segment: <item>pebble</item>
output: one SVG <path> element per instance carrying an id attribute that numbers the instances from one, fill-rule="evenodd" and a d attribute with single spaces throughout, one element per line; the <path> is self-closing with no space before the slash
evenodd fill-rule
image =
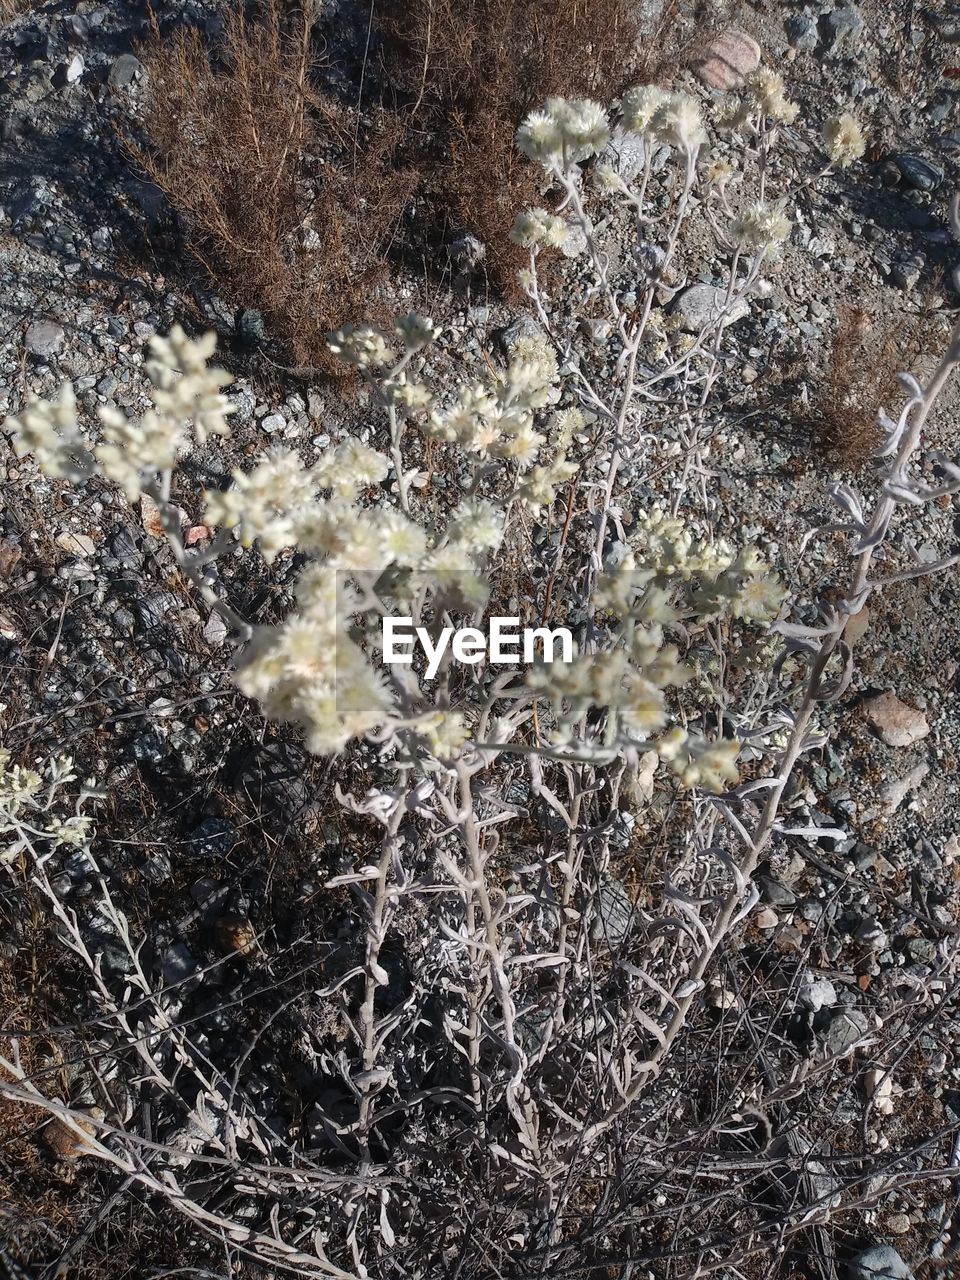
<path id="1" fill-rule="evenodd" d="M 921 761 L 910 770 L 904 777 L 887 782 L 880 790 L 880 799 L 886 813 L 891 814 L 897 810 L 909 793 L 919 787 L 929 773 L 930 767 L 925 761 Z"/>
<path id="2" fill-rule="evenodd" d="M 787 887 L 771 876 L 762 873 L 756 876 L 756 881 L 763 901 L 772 906 L 790 907 L 796 903 L 796 895 Z"/>
<path id="3" fill-rule="evenodd" d="M 94 554 L 96 546 L 92 538 L 87 535 L 70 532 L 65 532 L 58 535 L 56 539 L 57 545 L 74 556 L 83 557 L 88 557 Z"/>
<path id="4" fill-rule="evenodd" d="M 894 156 L 894 162 L 903 181 L 909 186 L 920 191 L 931 192 L 937 189 L 942 183 L 944 179 L 943 171 L 925 159 L 912 154 L 904 153 Z"/>
<path id="5" fill-rule="evenodd" d="M 709 45 L 695 69 L 695 73 L 702 83 L 713 89 L 726 91 L 741 86 L 746 78 L 760 67 L 761 47 L 752 37 L 737 29 L 729 29 L 721 34 Z"/>
<path id="6" fill-rule="evenodd" d="M 64 329 L 54 321 L 44 320 L 32 322 L 27 329 L 25 341 L 26 348 L 29 353 L 40 358 L 48 358 L 56 356 L 61 352 L 64 341 Z"/>
<path id="7" fill-rule="evenodd" d="M 681 328 L 688 333 L 699 333 L 715 322 L 726 300 L 726 288 L 700 283 L 687 288 L 677 298 L 674 304 L 673 311 L 680 319 Z M 724 327 L 749 315 L 749 306 L 742 297 L 733 303 L 727 316 L 724 321 Z"/>
<path id="8" fill-rule="evenodd" d="M 861 1012 L 853 1009 L 841 1009 L 834 1013 L 823 1036 L 823 1046 L 828 1055 L 836 1055 L 844 1053 L 867 1033 L 867 1016 Z"/>
<path id="9" fill-rule="evenodd" d="M 139 60 L 132 54 L 122 54 L 113 62 L 108 77 L 108 84 L 112 89 L 129 87 L 142 73 L 143 67 Z"/>
<path id="10" fill-rule="evenodd" d="M 839 5 L 822 20 L 821 29 L 824 51 L 828 53 L 834 53 L 846 46 L 855 44 L 863 33 L 865 24 L 862 16 L 855 4 Z"/>
<path id="11" fill-rule="evenodd" d="M 906 292 L 911 291 L 920 280 L 924 260 L 915 257 L 894 264 L 891 268 L 890 277 L 894 284 Z"/>
<path id="12" fill-rule="evenodd" d="M 799 990 L 799 1003 L 812 1012 L 817 1012 L 821 1009 L 834 1007 L 838 1002 L 837 992 L 833 983 L 828 979 L 824 978 L 816 979 L 809 975 Z"/>
<path id="13" fill-rule="evenodd" d="M 213 648 L 220 647 L 224 642 L 228 634 L 228 627 L 219 613 L 212 612 L 209 617 L 203 629 L 203 638 Z"/>
<path id="14" fill-rule="evenodd" d="M 260 425 L 262 430 L 268 434 L 273 434 L 284 431 L 286 426 L 286 421 L 283 415 L 279 413 L 274 413 L 266 416 L 262 419 Z"/>
<path id="15" fill-rule="evenodd" d="M 788 41 L 791 47 L 801 52 L 812 52 L 816 49 L 819 39 L 816 21 L 809 14 L 794 14 L 785 19 L 784 26 Z"/>
<path id="16" fill-rule="evenodd" d="M 849 1280 L 913 1280 L 913 1272 L 898 1252 L 891 1245 L 878 1244 L 857 1254 L 849 1261 L 847 1270 Z"/>
<path id="17" fill-rule="evenodd" d="M 923 712 L 905 703 L 892 692 L 888 691 L 867 700 L 862 704 L 863 714 L 869 723 L 878 731 L 883 742 L 892 747 L 907 747 L 919 742 L 930 733 L 930 725 Z"/>

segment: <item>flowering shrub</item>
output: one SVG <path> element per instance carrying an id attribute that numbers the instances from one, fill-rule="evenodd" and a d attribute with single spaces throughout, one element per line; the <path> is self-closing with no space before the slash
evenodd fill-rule
<path id="1" fill-rule="evenodd" d="M 495 1187 L 483 1191 L 506 1210 L 513 1248 L 560 1268 L 565 1203 L 645 1148 L 644 1124 L 676 1103 L 642 1111 L 682 1032 L 713 991 L 707 974 L 721 946 L 758 900 L 753 876 L 766 843 L 783 831 L 787 784 L 800 756 L 824 744 L 819 720 L 850 682 L 853 661 L 843 630 L 877 585 L 872 562 L 900 512 L 960 489 L 960 467 L 938 457 L 943 482 L 931 486 L 913 471 L 924 423 L 960 355 L 957 337 L 927 388 L 906 378 L 907 401 L 898 419 L 883 417 L 879 492 L 873 502 L 842 484 L 830 490 L 854 564 L 848 588 L 814 620 L 754 550 L 708 534 L 698 504 L 726 328 L 763 286 L 763 268 L 790 240 L 790 190 L 773 191 L 770 158 L 780 128 L 797 117 L 779 77 L 765 70 L 752 80 L 724 125 L 747 143 L 745 172 L 704 156 L 710 135 L 694 98 L 643 85 L 626 94 L 612 117 L 594 102 L 552 99 L 520 125 L 517 145 L 543 168 L 556 205 L 519 212 L 512 235 L 528 256 L 520 280 L 540 330 L 516 339 L 503 362 L 434 388 L 429 355 L 443 340 L 425 317 L 342 329 L 330 349 L 360 372 L 385 423 L 375 446 L 347 438 L 308 467 L 294 451 L 274 451 L 206 500 L 205 522 L 220 529 L 209 550 L 186 550 L 170 502 L 171 468 L 190 449 L 228 431 L 227 375 L 209 366 L 212 339 L 190 340 L 179 330 L 152 344 L 153 407 L 138 425 L 104 411 L 104 444 L 92 445 L 78 427 L 69 387 L 53 405 L 31 404 L 12 424 L 20 452 L 33 452 L 47 473 L 80 482 L 95 471 L 158 504 L 178 564 L 237 634 L 239 687 L 272 717 L 302 727 L 311 751 L 376 764 L 378 781 L 362 797 L 337 788 L 342 806 L 380 829 L 379 850 L 343 864 L 328 884 L 351 886 L 365 918 L 362 961 L 322 994 L 343 1004 L 346 1043 L 329 1054 L 349 1088 L 350 1117 L 326 1118 L 340 1161 L 336 1195 L 317 1208 L 309 1159 L 286 1149 L 270 1185 L 259 1159 L 273 1139 L 253 1107 L 242 1111 L 243 1128 L 255 1150 L 264 1255 L 312 1274 L 390 1274 L 396 1241 L 416 1217 L 410 1191 L 382 1173 L 387 1122 L 416 1111 L 406 1140 L 421 1150 L 460 1150 L 446 1107 L 465 1112 Z M 565 497 L 568 510 L 542 582 L 520 606 L 535 623 L 554 622 L 560 581 L 579 643 L 573 661 L 505 669 L 441 665 L 434 683 L 413 666 L 386 669 L 377 659 L 381 620 L 398 612 L 430 628 L 457 614 L 475 620 L 499 597 L 499 571 L 531 558 L 530 522 L 550 519 Z M 251 627 L 211 585 L 204 568 L 236 547 L 257 548 L 268 564 L 294 548 L 305 556 L 292 614 L 276 627 Z M 684 816 L 665 839 L 659 888 L 633 901 L 609 874 L 663 762 L 658 786 L 673 793 Z M 678 249 L 696 191 L 727 262 L 727 277 L 696 326 L 683 321 Z M 633 514 L 628 476 L 661 450 L 676 468 L 672 499 Z M 425 444 L 450 451 L 461 491 L 451 511 L 431 499 L 421 464 Z M 462 1203 L 426 1159 L 445 1234 L 437 1254 L 446 1266 L 464 1243 Z M 824 130 L 827 167 L 852 163 L 864 147 L 856 123 L 847 115 Z M 575 260 L 564 297 L 551 297 L 542 283 L 541 256 L 554 250 Z M 412 935 L 409 988 L 394 999 L 389 940 Z M 633 250 L 616 262 L 603 246 L 611 224 Z M 672 163 L 670 200 L 656 202 L 653 174 Z M 277 1179 L 290 1205 L 286 1236 L 277 1228 Z M 747 676 L 735 692 L 724 680 L 732 652 Z M 204 1114 L 213 1141 L 228 1149 L 232 1133 Z M 638 1125 L 613 1155 L 628 1112 Z M 720 1244 L 710 1250 L 710 1269 L 727 1265 Z M 943 566 L 906 564 L 903 576 Z"/>

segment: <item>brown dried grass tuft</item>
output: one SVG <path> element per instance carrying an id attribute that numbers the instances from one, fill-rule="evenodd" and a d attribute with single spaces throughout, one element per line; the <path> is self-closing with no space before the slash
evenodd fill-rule
<path id="1" fill-rule="evenodd" d="M 931 328 L 935 323 L 930 302 L 937 289 L 935 283 L 930 296 L 923 300 L 919 314 L 902 316 L 893 323 L 884 322 L 878 332 L 870 313 L 860 306 L 842 305 L 838 310 L 838 325 L 832 341 L 827 369 L 812 409 L 816 444 L 829 461 L 853 469 L 864 466 L 880 442 L 877 414 L 880 408 L 899 402 L 897 371 L 912 367 L 933 339 Z"/>
<path id="2" fill-rule="evenodd" d="M 396 148 L 402 133 L 398 122 L 383 111 L 368 111 L 360 131 L 341 106 L 315 89 L 311 80 L 317 68 L 308 20 L 298 8 L 285 15 L 279 0 L 268 0 L 251 20 L 239 4 L 226 9 L 221 35 L 211 45 L 197 29 L 180 30 L 166 38 L 157 30 L 141 54 L 150 75 L 145 123 L 147 146 L 127 142 L 136 163 L 162 189 L 183 220 L 190 250 L 231 302 L 262 311 L 269 331 L 294 365 L 335 369 L 325 345 L 326 333 L 358 315 L 368 316 L 386 273 L 386 252 L 415 179 L 396 165 Z"/>
<path id="3" fill-rule="evenodd" d="M 606 103 L 632 83 L 663 82 L 693 55 L 712 34 L 721 6 L 716 0 L 691 5 L 669 0 L 656 20 L 644 23 L 637 0 L 556 0 L 548 5 L 502 0 L 376 0 L 375 21 L 383 43 L 381 57 L 387 80 L 395 86 L 412 136 L 420 138 L 419 166 L 427 172 L 423 193 L 434 215 L 434 232 L 472 232 L 485 244 L 490 281 L 507 295 L 515 289 L 515 274 L 526 256 L 508 237 L 517 210 L 540 201 L 542 174 L 515 150 L 515 129 L 525 114 L 552 95 L 593 96 Z"/>
<path id="4" fill-rule="evenodd" d="M 14 17 L 26 12 L 29 8 L 29 0 L 0 0 L 0 26 L 13 19 Z"/>

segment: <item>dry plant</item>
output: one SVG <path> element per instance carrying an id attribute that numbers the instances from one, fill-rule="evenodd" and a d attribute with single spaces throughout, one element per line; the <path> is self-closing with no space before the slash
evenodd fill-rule
<path id="1" fill-rule="evenodd" d="M 382 111 L 367 112 L 361 129 L 337 102 L 316 90 L 310 24 L 303 8 L 286 13 L 279 0 L 267 0 L 254 19 L 237 3 L 226 8 L 222 31 L 212 46 L 195 27 L 162 36 L 158 28 L 141 54 L 149 72 L 144 145 L 128 140 L 129 152 L 142 171 L 160 187 L 182 219 L 190 250 L 230 302 L 260 311 L 288 360 L 296 366 L 332 367 L 325 345 L 326 333 L 375 299 L 386 274 L 385 256 L 414 179 L 395 164 L 399 126 Z"/>
<path id="2" fill-rule="evenodd" d="M 0 24 L 4 24 L 19 14 L 25 12 L 29 6 L 29 0 L 0 0 Z"/>
<path id="3" fill-rule="evenodd" d="M 878 329 L 869 313 L 862 307 L 845 304 L 838 309 L 838 324 L 831 345 L 825 376 L 817 381 L 815 398 L 811 408 L 816 444 L 829 460 L 854 470 L 864 466 L 879 443 L 878 412 L 896 390 L 895 368 L 910 367 L 929 346 L 930 334 L 929 312 L 925 306 L 918 315 L 904 315 Z"/>
<path id="4" fill-rule="evenodd" d="M 515 273 L 523 257 L 506 233 L 517 208 L 536 203 L 542 177 L 513 147 L 516 121 L 549 96 L 597 96 L 606 101 L 631 83 L 665 81 L 710 37 L 721 6 L 712 2 L 683 6 L 679 0 L 669 0 L 655 18 L 644 18 L 644 7 L 631 0 L 562 0 L 546 5 L 495 0 L 378 0 L 374 14 L 385 43 L 381 55 L 386 76 L 402 90 L 400 110 L 414 142 L 422 137 L 420 166 L 424 171 L 424 192 L 446 237 L 472 233 L 485 246 L 491 279 L 499 289 L 515 295 Z"/>
<path id="5" fill-rule="evenodd" d="M 735 188 L 730 166 L 698 164 L 709 137 L 696 99 L 645 85 L 625 94 L 613 119 L 595 101 L 552 101 L 522 122 L 517 142 L 545 171 L 558 205 L 521 211 L 511 233 L 527 259 L 520 282 L 541 328 L 518 338 L 502 363 L 437 379 L 439 334 L 422 316 L 339 330 L 330 349 L 358 370 L 383 421 L 376 445 L 346 437 L 309 467 L 292 451 L 276 450 L 207 499 L 204 524 L 219 531 L 205 549 L 185 547 L 170 487 L 180 458 L 229 430 L 228 374 L 211 366 L 213 337 L 151 339 L 152 409 L 135 423 L 114 407 L 101 410 L 102 442 L 88 441 L 69 386 L 55 403 L 30 403 L 9 427 L 49 475 L 84 482 L 95 474 L 158 504 L 173 555 L 204 606 L 220 611 L 241 645 L 237 683 L 272 719 L 302 726 L 310 750 L 327 756 L 345 821 L 326 889 L 351 893 L 355 908 L 341 942 L 317 945 L 297 976 L 286 973 L 269 1016 L 240 1044 L 215 1045 L 184 1003 L 199 974 L 162 982 L 98 857 L 87 812 L 60 816 L 72 770 L 53 761 L 48 781 L 3 759 L 2 821 L 11 873 L 44 901 L 60 942 L 87 976 L 100 1040 L 88 1046 L 100 1113 L 69 1106 L 31 1078 L 11 1028 L 0 1093 L 49 1110 L 98 1158 L 176 1207 L 227 1251 L 302 1276 L 406 1278 L 580 1275 L 602 1266 L 653 1267 L 689 1280 L 808 1250 L 831 1276 L 830 1232 L 893 1188 L 952 1183 L 960 1154 L 953 1123 L 922 1143 L 926 1166 L 865 1136 L 857 1152 L 825 1152 L 819 1119 L 830 1070 L 870 1049 L 863 1128 L 898 1068 L 896 1041 L 943 1016 L 960 987 L 954 929 L 929 975 L 903 974 L 881 1024 L 863 1016 L 837 1055 L 800 1054 L 781 1029 L 799 1010 L 806 965 L 762 959 L 779 984 L 758 982 L 739 944 L 760 894 L 755 873 L 777 843 L 845 838 L 842 829 L 811 825 L 792 786 L 795 770 L 826 744 L 826 724 L 855 674 L 845 626 L 885 584 L 950 568 L 959 557 L 922 562 L 903 525 L 960 489 L 960 464 L 925 450 L 924 429 L 960 363 L 960 328 L 925 386 L 904 374 L 902 412 L 881 418 L 875 485 L 829 487 L 837 519 L 781 551 L 789 570 L 812 538 L 833 538 L 850 571 L 831 599 L 793 598 L 752 549 L 703 535 L 683 512 L 708 510 L 705 456 L 732 319 L 750 304 L 768 261 L 790 237 L 789 190 L 775 190 L 770 153 L 795 111 L 778 76 L 764 71 L 748 85 L 730 127 L 743 139 L 747 182 Z M 387 620 L 422 623 L 424 651 L 452 617 L 481 621 L 491 566 L 541 555 L 530 536 L 534 516 L 547 524 L 576 505 L 550 567 L 566 559 L 576 654 L 557 662 L 386 661 Z M 256 545 L 267 564 L 301 554 L 294 609 L 278 627 L 251 627 L 211 566 Z M 728 265 L 697 333 L 682 331 L 669 307 L 681 285 L 673 273 L 695 194 Z M 308 1083 L 285 1111 L 262 1042 L 285 1022 Z M 629 513 L 633 478 L 669 445 L 675 498 Z M 424 440 L 452 453 L 461 490 L 454 503 L 430 498 L 421 466 Z M 86 903 L 65 902 L 54 875 L 64 845 L 82 849 L 92 890 Z M 847 114 L 824 129 L 830 162 L 849 165 L 864 151 L 857 123 Z M 583 259 L 563 294 L 542 290 L 540 251 L 556 246 Z M 656 791 L 671 807 L 658 838 L 634 844 Z M 600 220 L 629 237 L 635 253 L 622 266 L 601 244 Z M 639 166 L 593 161 L 628 134 Z M 590 338 L 568 319 L 596 303 L 606 326 Z M 130 1104 L 130 1080 L 150 1099 L 149 1133 Z M 103 934 L 121 958 L 121 977 L 102 964 Z M 751 651 L 746 677 L 730 680 L 730 657 Z M 666 218 L 654 204 L 655 181 L 673 188 Z M 666 403 L 674 423 L 671 441 L 659 430 Z M 643 896 L 626 890 L 630 856 Z M 655 178 L 654 162 L 669 145 L 666 176 Z M 731 188 L 757 197 L 734 206 Z"/>

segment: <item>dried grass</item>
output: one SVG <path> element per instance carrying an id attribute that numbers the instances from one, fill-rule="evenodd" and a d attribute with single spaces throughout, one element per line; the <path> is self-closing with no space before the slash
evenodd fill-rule
<path id="1" fill-rule="evenodd" d="M 412 135 L 420 138 L 418 164 L 427 172 L 423 193 L 433 216 L 432 234 L 472 232 L 485 244 L 489 278 L 503 293 L 513 293 L 515 273 L 526 255 L 508 239 L 516 211 L 540 200 L 541 173 L 515 150 L 515 129 L 524 115 L 551 95 L 596 97 L 605 103 L 632 83 L 664 81 L 709 38 L 721 6 L 713 0 L 694 5 L 668 0 L 656 21 L 644 23 L 636 0 L 559 0 L 548 6 L 504 0 L 377 0 L 375 19 L 383 44 L 381 56 L 386 77 L 395 86 Z"/>
<path id="2" fill-rule="evenodd" d="M 29 7 L 29 0 L 0 0 L 0 25 L 4 24 L 11 20 L 15 17 L 27 11 Z"/>
<path id="3" fill-rule="evenodd" d="M 843 305 L 838 310 L 838 325 L 831 344 L 829 361 L 812 408 L 816 445 L 830 462 L 857 470 L 865 464 L 881 440 L 876 416 L 881 407 L 896 402 L 898 395 L 896 369 L 911 367 L 930 343 L 932 318 L 928 299 L 923 302 L 919 314 L 902 316 L 892 323 L 886 322 L 877 330 L 869 313 L 861 306 Z"/>
<path id="4" fill-rule="evenodd" d="M 386 251 L 414 179 L 394 164 L 400 126 L 384 112 L 368 112 L 360 137 L 346 111 L 311 84 L 316 65 L 308 23 L 300 10 L 285 18 L 278 0 L 269 0 L 253 20 L 237 5 L 226 10 L 222 33 L 211 47 L 197 29 L 179 30 L 167 39 L 157 31 L 141 55 L 149 70 L 149 94 L 145 122 L 147 146 L 128 144 L 140 168 L 160 187 L 183 220 L 190 250 L 231 302 L 262 311 L 268 330 L 294 365 L 333 368 L 324 345 L 327 332 L 359 314 L 368 315 L 385 273 Z"/>

